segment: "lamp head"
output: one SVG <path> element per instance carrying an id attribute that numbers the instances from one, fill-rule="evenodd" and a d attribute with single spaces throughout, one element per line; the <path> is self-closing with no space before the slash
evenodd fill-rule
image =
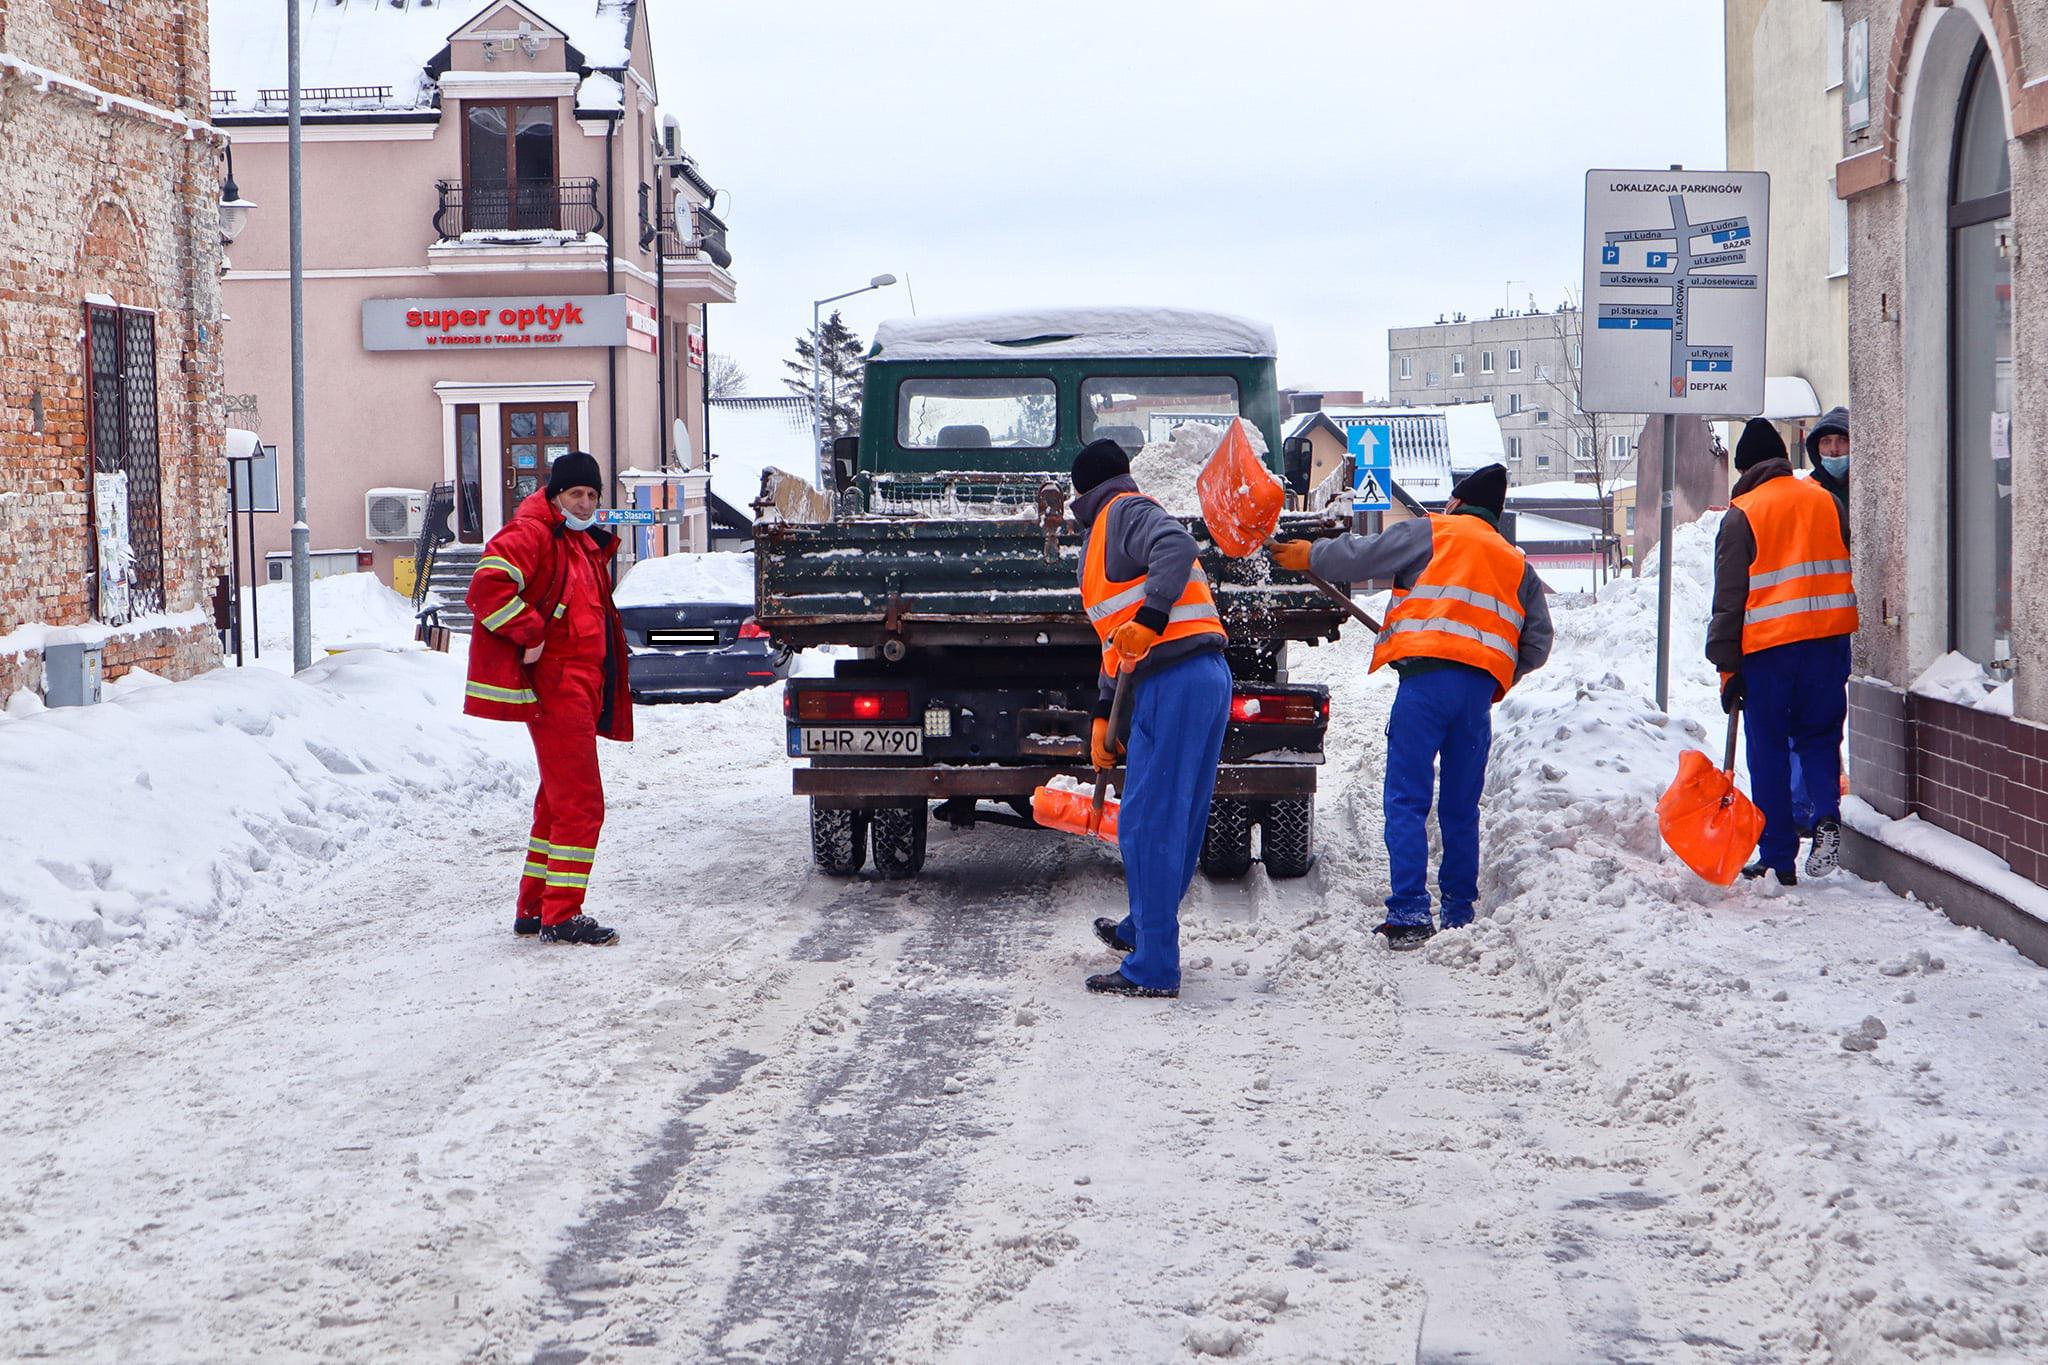
<path id="1" fill-rule="evenodd" d="M 874 276 L 870 283 L 870 288 L 879 288 L 895 284 L 897 280 L 893 274 L 885 273 Z"/>

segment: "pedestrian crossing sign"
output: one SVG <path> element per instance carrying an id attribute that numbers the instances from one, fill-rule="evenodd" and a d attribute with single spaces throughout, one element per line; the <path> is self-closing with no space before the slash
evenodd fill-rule
<path id="1" fill-rule="evenodd" d="M 1391 509 L 1391 430 L 1387 422 L 1361 422 L 1347 426 L 1347 439 L 1354 470 L 1353 508 L 1355 512 L 1384 511 Z"/>

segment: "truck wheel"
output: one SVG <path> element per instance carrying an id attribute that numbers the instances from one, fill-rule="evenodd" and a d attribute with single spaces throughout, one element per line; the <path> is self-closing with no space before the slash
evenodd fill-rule
<path id="1" fill-rule="evenodd" d="M 811 806 L 811 837 L 814 863 L 831 876 L 852 876 L 860 870 L 866 861 L 868 813 L 860 810 L 821 808 L 814 799 Z"/>
<path id="2" fill-rule="evenodd" d="M 1262 859 L 1269 877 L 1294 878 L 1306 875 L 1313 861 L 1313 838 L 1314 808 L 1313 797 L 1304 800 L 1277 801 L 1270 806 L 1262 822 Z"/>
<path id="3" fill-rule="evenodd" d="M 926 804 L 920 802 L 912 807 L 891 807 L 872 811 L 871 836 L 875 867 L 884 878 L 899 879 L 914 877 L 920 872 L 925 862 L 929 821 Z"/>
<path id="4" fill-rule="evenodd" d="M 1245 876 L 1251 864 L 1251 839 L 1253 823 L 1249 807 L 1241 799 L 1215 798 L 1211 803 L 1200 859 L 1200 867 L 1211 879 L 1235 879 Z"/>

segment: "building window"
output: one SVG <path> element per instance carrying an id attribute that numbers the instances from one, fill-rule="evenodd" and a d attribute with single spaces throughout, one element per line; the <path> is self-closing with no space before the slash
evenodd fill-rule
<path id="1" fill-rule="evenodd" d="M 1986 48 L 1980 43 L 1964 85 L 1950 181 L 1950 392 L 1952 396 L 1949 462 L 1951 647 L 2002 673 L 2011 657 L 2012 408 L 2011 189 L 2001 91 Z"/>
<path id="2" fill-rule="evenodd" d="M 1588 435 L 1580 435 L 1577 440 L 1578 459 L 1590 463 L 1594 458 L 1597 446 L 1594 438 Z"/>
<path id="3" fill-rule="evenodd" d="M 1427 372 L 1425 383 L 1426 387 L 1433 388 L 1438 387 L 1440 383 L 1440 373 L 1436 370 Z"/>
<path id="4" fill-rule="evenodd" d="M 1466 369 L 1465 358 L 1462 353 L 1455 353 L 1452 360 L 1452 373 L 1454 377 L 1464 375 Z"/>
<path id="5" fill-rule="evenodd" d="M 1508 456 L 1511 461 L 1518 462 L 1523 458 L 1522 437 L 1509 437 L 1506 442 Z"/>
<path id="6" fill-rule="evenodd" d="M 1518 348 L 1509 348 L 1507 355 L 1507 368 L 1509 372 L 1520 372 L 1522 368 L 1522 351 Z"/>
<path id="7" fill-rule="evenodd" d="M 1547 451 L 1539 451 L 1535 456 L 1535 467 L 1540 470 L 1547 470 L 1551 468 L 1551 454 Z"/>
<path id="8" fill-rule="evenodd" d="M 1413 380 L 1413 362 L 1411 357 L 1401 357 L 1399 361 L 1399 378 L 1406 380 Z"/>
<path id="9" fill-rule="evenodd" d="M 1628 533 L 1634 533 L 1636 526 L 1636 507 L 1632 504 L 1625 507 L 1625 528 Z"/>
<path id="10" fill-rule="evenodd" d="M 1825 16 L 1824 91 L 1833 91 L 1844 84 L 1845 21 L 1842 4 L 1828 4 L 1823 6 Z"/>
<path id="11" fill-rule="evenodd" d="M 462 542 L 480 544 L 484 539 L 483 514 L 482 435 L 480 407 L 474 403 L 455 406 L 458 537 Z"/>
<path id="12" fill-rule="evenodd" d="M 561 225 L 556 164 L 555 105 L 471 102 L 464 106 L 464 230 L 554 230 Z"/>
<path id="13" fill-rule="evenodd" d="M 1491 374 L 1495 372 L 1495 353 L 1490 350 L 1483 350 L 1480 354 L 1480 373 L 1485 374 Z"/>
<path id="14" fill-rule="evenodd" d="M 163 569 L 154 316 L 153 312 L 94 304 L 87 306 L 87 391 L 93 476 L 91 557 L 94 569 L 96 615 L 104 622 L 117 623 L 165 609 Z"/>
<path id="15" fill-rule="evenodd" d="M 1508 410 L 1510 415 L 1517 414 L 1522 411 L 1522 396 L 1518 393 L 1510 393 L 1509 398 L 1509 406 Z"/>
<path id="16" fill-rule="evenodd" d="M 1534 409 L 1534 421 L 1538 424 L 1548 424 L 1550 420 L 1550 413 L 1548 409 L 1542 408 Z"/>
<path id="17" fill-rule="evenodd" d="M 1610 437 L 1610 458 L 1617 462 L 1626 461 L 1630 456 L 1630 437 L 1625 434 L 1617 434 Z"/>
<path id="18" fill-rule="evenodd" d="M 1538 365 L 1535 370 L 1535 377 L 1538 382 L 1549 382 L 1551 377 L 1550 368 L 1545 365 Z"/>

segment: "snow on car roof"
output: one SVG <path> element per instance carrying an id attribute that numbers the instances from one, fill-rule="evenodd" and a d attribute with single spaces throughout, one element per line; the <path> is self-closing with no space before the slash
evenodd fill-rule
<path id="1" fill-rule="evenodd" d="M 878 326 L 872 356 L 884 360 L 1015 359 L 1022 357 L 1276 356 L 1275 336 L 1269 325 L 1227 314 L 1173 308 L 1093 307 L 1014 311 L 932 318 L 892 319 Z"/>
<path id="2" fill-rule="evenodd" d="M 680 605 L 698 603 L 752 605 L 754 601 L 754 555 L 746 552 L 674 553 L 640 560 L 626 573 L 614 593 L 614 604 L 620 608 Z"/>
<path id="3" fill-rule="evenodd" d="M 301 14 L 301 78 L 313 107 L 384 112 L 432 107 L 432 88 L 425 69 L 457 32 L 504 0 L 410 0 L 401 6 L 386 0 L 325 1 L 307 6 Z M 225 93 L 213 113 L 281 113 L 282 103 L 263 101 L 261 91 L 287 85 L 287 10 L 275 0 L 212 0 L 209 24 L 212 88 Z M 517 0 L 522 7 L 563 34 L 591 68 L 618 69 L 629 64 L 631 9 L 615 0 Z M 371 91 L 388 86 L 388 93 L 343 98 L 338 91 Z"/>

